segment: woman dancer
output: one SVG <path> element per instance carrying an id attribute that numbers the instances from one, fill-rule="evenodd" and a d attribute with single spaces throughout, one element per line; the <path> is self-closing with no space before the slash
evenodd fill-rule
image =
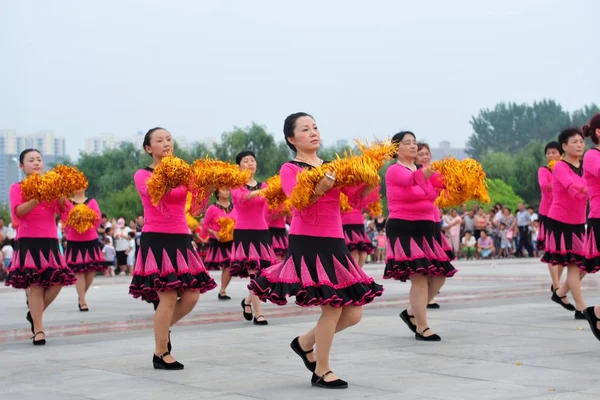
<path id="1" fill-rule="evenodd" d="M 434 202 L 439 194 L 434 186 L 443 187 L 438 180 L 429 167 L 419 168 L 414 163 L 417 151 L 416 137 L 412 132 L 404 131 L 393 136 L 392 141 L 399 144 L 396 164 L 390 166 L 386 174 L 386 181 L 389 216 L 386 229 L 388 240 L 388 251 L 384 279 L 393 279 L 402 281 L 411 280 L 410 298 L 410 307 L 399 315 L 419 341 L 438 341 L 442 339 L 430 329 L 427 322 L 427 307 L 429 296 L 438 292 L 445 282 L 446 277 L 451 277 L 457 272 L 450 262 L 448 255 L 444 252 L 441 231 L 435 226 L 438 222 L 434 213 Z M 429 279 L 432 285 L 427 285 Z"/>
<path id="2" fill-rule="evenodd" d="M 365 220 L 362 211 L 362 207 L 359 208 L 353 207 L 349 212 L 341 212 L 342 226 L 346 244 L 354 259 L 358 264 L 362 268 L 366 262 L 368 255 L 375 253 L 375 247 L 367 235 L 365 227 Z M 374 200 L 378 199 L 374 196 Z"/>
<path id="3" fill-rule="evenodd" d="M 5 285 L 28 290 L 28 304 L 30 309 L 27 313 L 26 318 L 31 326 L 33 345 L 42 345 L 46 343 L 43 327 L 43 313 L 54 300 L 63 287 L 74 283 L 76 278 L 65 262 L 64 257 L 60 254 L 55 216 L 65 210 L 65 199 L 61 198 L 52 202 L 40 202 L 34 199 L 25 201 L 21 189 L 20 183 L 16 183 L 11 186 L 10 193 L 10 203 L 12 220 L 18 225 L 16 240 L 19 244 L 13 256 Z M 26 149 L 19 156 L 20 167 L 26 176 L 42 173 L 44 164 L 43 159 L 39 151 L 34 149 Z"/>
<path id="4" fill-rule="evenodd" d="M 205 261 L 206 268 L 210 270 L 222 270 L 221 279 L 221 285 L 218 297 L 219 300 L 231 300 L 226 291 L 231 279 L 229 271 L 231 259 L 231 253 L 233 241 L 229 240 L 223 241 L 219 234 L 220 227 L 218 219 L 227 217 L 235 220 L 236 214 L 232 204 L 229 199 L 231 191 L 227 188 L 220 188 L 213 193 L 217 201 L 208 207 L 204 219 L 201 236 L 209 235 L 209 249 L 206 256 Z"/>
<path id="5" fill-rule="evenodd" d="M 105 260 L 98 238 L 97 230 L 100 224 L 101 218 L 101 213 L 97 201 L 86 197 L 85 190 L 81 190 L 74 193 L 72 200 L 67 205 L 66 215 L 77 205 L 82 204 L 86 205 L 96 213 L 98 217 L 93 226 L 85 232 L 80 233 L 70 226 L 65 226 L 65 233 L 67 241 L 67 245 L 65 257 L 67 265 L 74 272 L 77 279 L 76 284 L 76 288 L 78 296 L 78 306 L 80 311 L 85 312 L 89 311 L 86 299 L 86 294 L 92 283 L 97 272 L 104 271 L 108 265 Z"/>
<path id="6" fill-rule="evenodd" d="M 541 194 L 541 199 L 538 216 L 539 226 L 537 241 L 537 249 L 542 251 L 545 247 L 545 224 L 550 207 L 552 203 L 552 172 L 548 166 L 539 167 L 538 174 L 538 178 Z M 548 163 L 552 161 L 558 162 L 561 158 L 563 151 L 560 143 L 553 141 L 545 145 L 545 155 Z M 552 282 L 551 289 L 552 293 L 560 287 L 560 281 L 564 267 L 559 265 L 555 266 L 548 265 L 548 268 Z"/>
<path id="7" fill-rule="evenodd" d="M 583 312 L 585 305 L 581 290 L 581 280 L 585 275 L 585 271 L 582 266 L 585 256 L 584 246 L 587 197 L 587 189 L 583 177 L 583 168 L 581 161 L 585 148 L 583 133 L 576 128 L 562 130 L 558 138 L 564 153 L 563 159 L 557 162 L 553 170 L 552 201 L 545 223 L 545 253 L 541 261 L 554 267 L 559 266 L 567 266 L 567 280 L 558 289 L 553 292 L 551 299 L 569 311 L 575 311 L 574 319 L 585 319 Z M 576 303 L 575 307 L 566 300 L 566 295 L 570 290 Z"/>
<path id="8" fill-rule="evenodd" d="M 257 182 L 254 177 L 257 167 L 256 157 L 252 151 L 243 151 L 236 155 L 236 162 L 241 170 L 251 170 L 251 178 L 244 187 L 232 190 L 232 197 L 234 206 L 237 210 L 237 219 L 234 231 L 234 241 L 232 251 L 232 260 L 230 270 L 230 276 L 249 277 L 254 277 L 260 270 L 269 266 L 276 260 L 271 244 L 271 240 L 265 216 L 267 211 L 266 199 L 260 195 L 262 188 L 266 187 L 265 183 Z M 268 322 L 262 313 L 260 300 L 250 291 L 248 297 L 242 300 L 241 304 L 244 318 L 249 321 L 253 321 L 254 325 L 267 325 Z"/>
<path id="9" fill-rule="evenodd" d="M 274 253 L 278 261 L 280 261 L 284 259 L 288 249 L 288 236 L 286 227 L 286 223 L 291 222 L 291 219 L 285 210 L 286 206 L 282 206 L 280 210 L 274 210 L 268 209 L 266 217 Z"/>
<path id="10" fill-rule="evenodd" d="M 600 112 L 592 118 L 589 123 L 582 128 L 584 135 L 591 138 L 596 147 L 586 153 L 584 160 L 584 177 L 589 191 L 590 201 L 590 211 L 588 220 L 585 268 L 588 273 L 594 273 L 600 270 Z M 600 341 L 600 306 L 586 308 L 584 313 L 596 338 Z"/>
<path id="11" fill-rule="evenodd" d="M 321 306 L 321 315 L 315 327 L 291 342 L 291 348 L 303 361 L 306 368 L 312 372 L 311 385 L 325 388 L 347 388 L 348 384 L 336 376 L 330 369 L 329 356 L 334 334 L 358 323 L 362 316 L 362 305 L 369 303 L 383 292 L 383 288 L 366 275 L 351 256 L 344 239 L 340 214 L 340 189 L 334 187 L 335 175 L 328 173 L 315 187 L 311 206 L 300 211 L 294 209 L 289 238 L 290 247 L 285 260 L 262 271 L 259 277 L 252 281 L 249 288 L 264 301 L 268 300 L 279 305 L 287 304 L 286 297 L 294 296 L 299 306 Z M 324 163 L 317 155 L 320 144 L 320 134 L 312 117 L 305 113 L 297 113 L 286 117 L 283 130 L 286 143 L 296 154 L 294 160 L 283 165 L 280 172 L 283 190 L 289 196 L 296 185 L 296 176 L 304 169 L 309 169 Z M 359 206 L 374 189 L 361 187 L 345 191 L 351 204 Z M 316 343 L 317 355 L 312 351 Z"/>
<path id="12" fill-rule="evenodd" d="M 449 259 L 451 260 L 455 258 L 455 253 L 452 247 L 446 238 L 442 231 L 441 216 L 440 210 L 437 205 L 433 204 L 433 215 L 435 224 L 436 236 L 438 233 L 441 240 L 442 248 L 446 253 Z M 431 153 L 429 145 L 423 142 L 419 142 L 417 145 L 417 155 L 414 164 L 421 167 L 428 167 L 431 161 Z M 434 277 L 428 277 L 428 301 L 427 308 L 432 309 L 439 309 L 440 307 L 435 298 L 441 289 L 441 286 L 434 292 L 437 286 L 433 284 Z M 439 194 L 441 189 L 439 187 L 436 192 Z M 445 279 L 442 285 L 445 283 Z"/>
<path id="13" fill-rule="evenodd" d="M 171 355 L 169 328 L 192 311 L 198 300 L 200 294 L 215 288 L 216 284 L 207 272 L 191 242 L 186 217 L 186 204 L 187 188 L 183 186 L 172 188 L 165 194 L 158 206 L 152 204 L 147 184 L 154 170 L 173 149 L 173 142 L 169 132 L 161 128 L 152 128 L 144 136 L 143 148 L 153 159 L 149 167 L 137 171 L 134 177 L 135 184 L 143 204 L 145 221 L 140 239 L 140 247 L 129 292 L 135 298 L 141 297 L 145 301 L 154 302 L 156 309 L 154 317 L 155 349 L 153 357 L 153 365 L 155 369 L 180 370 L 185 367 Z M 209 198 L 208 192 L 205 197 Z"/>

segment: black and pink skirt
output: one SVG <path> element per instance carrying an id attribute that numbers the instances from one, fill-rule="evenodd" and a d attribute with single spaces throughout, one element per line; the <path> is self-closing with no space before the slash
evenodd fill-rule
<path id="1" fill-rule="evenodd" d="M 350 224 L 346 225 L 343 225 L 343 230 L 344 234 L 345 242 L 350 252 L 354 251 L 365 252 L 371 254 L 375 251 L 375 247 L 372 242 L 367 235 L 363 224 Z"/>
<path id="2" fill-rule="evenodd" d="M 230 275 L 245 278 L 259 273 L 260 270 L 269 267 L 276 259 L 271 243 L 270 235 L 268 230 L 249 230 L 235 229 L 233 237 L 232 256 L 230 270 Z"/>
<path id="3" fill-rule="evenodd" d="M 545 227 L 547 219 L 547 216 L 541 215 L 541 213 L 538 217 L 539 228 L 538 231 L 536 244 L 537 250 L 545 250 L 545 248 L 546 228 Z"/>
<path id="4" fill-rule="evenodd" d="M 205 259 L 204 264 L 208 270 L 218 270 L 222 268 L 226 268 L 230 266 L 231 260 L 231 252 L 233 241 L 225 242 L 220 242 L 214 238 L 210 238 L 209 241 L 209 245 L 207 253 Z"/>
<path id="5" fill-rule="evenodd" d="M 282 228 L 270 227 L 269 229 L 269 233 L 271 237 L 271 241 L 274 254 L 279 257 L 283 257 L 287 254 L 288 246 L 288 236 L 286 228 Z"/>
<path id="6" fill-rule="evenodd" d="M 98 240 L 93 240 L 89 241 L 68 241 L 65 253 L 66 262 L 70 269 L 75 273 L 82 273 L 104 271 L 104 269 L 108 267 L 108 263 L 106 262 L 99 243 Z"/>
<path id="7" fill-rule="evenodd" d="M 393 279 L 403 281 L 409 280 L 412 274 L 421 274 L 427 276 L 439 276 L 452 277 L 457 271 L 451 263 L 451 259 L 443 247 L 442 233 L 436 229 L 436 223 L 432 221 L 412 221 L 397 219 L 388 219 L 386 226 L 386 232 L 388 240 L 386 248 L 386 264 L 383 276 L 384 279 Z"/>
<path id="8" fill-rule="evenodd" d="M 457 257 L 456 256 L 452 247 L 452 246 L 445 235 L 445 234 L 442 230 L 442 226 L 440 222 L 436 223 L 435 224 L 435 234 L 437 235 L 439 234 L 442 247 L 442 248 L 446 254 L 449 259 L 449 260 L 453 260 Z"/>
<path id="9" fill-rule="evenodd" d="M 542 262 L 552 265 L 559 266 L 577 265 L 582 269 L 586 269 L 583 265 L 586 257 L 585 244 L 585 224 L 569 224 L 558 221 L 548 217 L 545 222 L 545 253 L 541 259 Z"/>
<path id="10" fill-rule="evenodd" d="M 75 283 L 76 279 L 60 251 L 58 239 L 52 238 L 22 238 L 18 239 L 18 245 L 14 252 L 5 285 L 20 289 L 26 289 L 33 285 L 48 287 L 55 285 L 67 286 Z"/>
<path id="11" fill-rule="evenodd" d="M 128 292 L 135 298 L 141 297 L 144 301 L 153 302 L 159 300 L 157 292 L 163 292 L 171 290 L 175 290 L 180 293 L 188 290 L 197 291 L 201 293 L 214 289 L 217 285 L 208 273 L 187 234 L 174 234 L 143 232 L 140 239 L 140 250 L 137 258 L 132 280 Z"/>
<path id="12" fill-rule="evenodd" d="M 353 258 L 343 238 L 335 238 L 317 237 L 302 235 L 289 235 L 289 250 L 286 259 L 268 268 L 261 270 L 260 275 L 252 281 L 247 287 L 263 301 L 269 301 L 279 305 L 286 305 L 288 297 L 295 297 L 295 304 L 305 307 L 329 305 L 333 307 L 340 307 L 352 305 L 361 306 L 371 302 L 376 297 L 381 295 L 384 289 L 365 273 Z"/>
<path id="13" fill-rule="evenodd" d="M 587 234 L 585 244 L 585 251 L 586 255 L 582 270 L 583 268 L 588 273 L 595 273 L 600 271 L 600 219 L 596 218 L 589 218 L 587 224 Z"/>

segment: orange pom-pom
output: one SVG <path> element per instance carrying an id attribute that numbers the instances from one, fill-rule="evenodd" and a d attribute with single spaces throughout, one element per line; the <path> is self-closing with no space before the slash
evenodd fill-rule
<path id="1" fill-rule="evenodd" d="M 268 206 L 270 210 L 277 210 L 281 208 L 283 204 L 287 199 L 287 197 L 283 191 L 281 184 L 281 179 L 279 175 L 275 175 L 267 179 L 266 183 L 267 187 L 261 190 L 261 194 L 267 201 Z"/>
<path id="2" fill-rule="evenodd" d="M 30 174 L 21 182 L 20 187 L 22 192 L 23 200 L 28 201 L 34 199 L 40 201 L 41 197 L 42 181 L 42 177 L 38 174 Z"/>
<path id="3" fill-rule="evenodd" d="M 196 160 L 193 165 L 193 170 L 194 178 L 193 183 L 194 189 L 200 192 L 209 187 L 214 187 L 237 188 L 246 184 L 251 176 L 250 170 L 240 170 L 237 165 L 210 158 Z"/>
<path id="4" fill-rule="evenodd" d="M 186 215 L 186 221 L 188 226 L 190 230 L 194 231 L 197 227 L 199 223 L 199 221 L 191 214 L 192 200 L 193 196 L 191 195 L 193 194 L 188 192 L 186 198 L 186 205 L 185 209 Z"/>
<path id="5" fill-rule="evenodd" d="M 71 227 L 77 231 L 78 233 L 82 234 L 93 228 L 99 217 L 97 213 L 85 204 L 78 204 L 70 211 L 65 225 Z"/>
<path id="6" fill-rule="evenodd" d="M 189 164 L 177 157 L 170 155 L 163 158 L 159 165 L 155 168 L 153 173 L 147 182 L 147 186 L 151 199 L 153 205 L 156 206 L 160 201 L 167 191 L 169 189 L 185 186 L 189 184 L 192 174 L 192 170 Z"/>
<path id="7" fill-rule="evenodd" d="M 555 164 L 556 166 L 557 161 L 555 160 L 550 160 L 547 165 L 548 169 L 551 171 L 553 171 Z"/>
<path id="8" fill-rule="evenodd" d="M 58 165 L 52 170 L 57 173 L 62 177 L 61 188 L 64 195 L 67 196 L 71 194 L 76 191 L 88 189 L 88 183 L 87 179 L 83 173 L 73 166 Z"/>
<path id="9" fill-rule="evenodd" d="M 490 200 L 487 190 L 486 175 L 482 168 L 480 163 L 473 159 L 468 158 L 461 161 L 451 157 L 432 163 L 432 169 L 440 172 L 443 177 L 446 188 L 441 192 L 436 202 L 439 207 L 444 208 L 461 205 L 470 200 L 474 199 L 488 204 Z"/>
<path id="10" fill-rule="evenodd" d="M 391 140 L 388 140 L 370 145 L 363 141 L 355 140 L 358 148 L 362 155 L 373 160 L 378 163 L 380 168 L 385 162 L 393 157 L 397 152 L 399 144 L 397 143 L 392 143 Z"/>
<path id="11" fill-rule="evenodd" d="M 218 241 L 223 242 L 229 242 L 233 240 L 233 233 L 235 225 L 235 220 L 229 217 L 221 217 L 217 219 L 217 223 L 218 223 L 220 228 L 218 232 Z"/>
<path id="12" fill-rule="evenodd" d="M 369 214 L 372 218 L 377 218 L 383 215 L 383 207 L 380 199 L 371 203 L 367 206 L 367 210 Z"/>
<path id="13" fill-rule="evenodd" d="M 340 193 L 340 210 L 343 212 L 349 212 L 353 209 L 349 202 L 348 196 L 343 193 Z"/>

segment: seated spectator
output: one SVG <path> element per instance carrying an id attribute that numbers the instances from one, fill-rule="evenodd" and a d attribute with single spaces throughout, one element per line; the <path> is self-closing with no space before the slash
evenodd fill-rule
<path id="1" fill-rule="evenodd" d="M 477 251 L 476 245 L 477 245 L 475 238 L 473 236 L 471 231 L 467 230 L 464 235 L 461 241 L 461 249 L 460 253 L 468 260 L 472 259 L 476 255 Z"/>
<path id="2" fill-rule="evenodd" d="M 493 240 L 488 236 L 486 231 L 480 231 L 480 237 L 477 241 L 477 246 L 479 257 L 482 259 L 491 259 L 494 254 L 494 247 Z"/>

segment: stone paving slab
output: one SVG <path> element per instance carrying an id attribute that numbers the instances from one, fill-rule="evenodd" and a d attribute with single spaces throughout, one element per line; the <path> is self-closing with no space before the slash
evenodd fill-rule
<path id="1" fill-rule="evenodd" d="M 127 296 L 128 278 L 97 279 L 88 297 L 89 313 L 77 312 L 77 297 L 74 288 L 65 288 L 45 315 L 46 347 L 32 347 L 25 318 L 26 309 L 23 292 L 7 288 L 0 288 L 0 399 L 216 399 L 368 399 L 439 400 L 498 399 L 583 400 L 600 399 L 600 343 L 591 335 L 587 322 L 574 320 L 573 315 L 551 302 L 547 268 L 535 260 L 509 260 L 494 262 L 459 262 L 460 275 L 448 281 L 438 299 L 443 308 L 429 312 L 430 326 L 444 338 L 440 343 L 418 343 L 397 315 L 407 305 L 409 284 L 380 280 L 382 265 L 367 265 L 365 269 L 387 288 L 384 296 L 365 308 L 364 317 L 360 324 L 336 336 L 331 356 L 333 370 L 351 384 L 348 390 L 330 391 L 310 387 L 310 374 L 288 346 L 293 337 L 311 328 L 318 317 L 314 310 L 304 310 L 292 304 L 284 307 L 265 305 L 264 312 L 271 324 L 266 327 L 254 326 L 241 318 L 238 301 L 247 293 L 244 280 L 234 280 L 228 292 L 234 299 L 229 302 L 217 301 L 215 292 L 202 296 L 194 312 L 180 325 L 173 328 L 173 354 L 186 366 L 184 371 L 157 371 L 152 368 L 153 336 L 151 327 L 152 307 Z M 583 281 L 584 294 L 589 305 L 600 303 L 600 281 L 593 275 Z"/>

